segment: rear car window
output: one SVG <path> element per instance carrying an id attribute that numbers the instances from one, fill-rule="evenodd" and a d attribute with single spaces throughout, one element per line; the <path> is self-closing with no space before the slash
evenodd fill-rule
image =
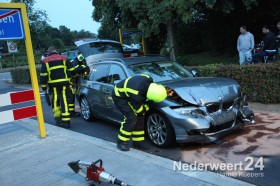
<path id="1" fill-rule="evenodd" d="M 121 44 L 112 42 L 91 42 L 93 43 L 89 43 L 79 46 L 79 50 L 81 51 L 85 58 L 91 55 L 106 53 L 123 53 L 123 50 Z"/>

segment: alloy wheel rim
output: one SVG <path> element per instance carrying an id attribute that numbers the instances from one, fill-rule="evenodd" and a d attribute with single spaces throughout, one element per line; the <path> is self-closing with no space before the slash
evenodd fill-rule
<path id="1" fill-rule="evenodd" d="M 90 111 L 88 103 L 86 99 L 82 99 L 81 104 L 81 110 L 82 114 L 85 119 L 89 119 L 90 115 Z"/>
<path id="2" fill-rule="evenodd" d="M 147 123 L 147 128 L 148 134 L 153 143 L 158 144 L 156 145 L 161 145 L 164 143 L 165 143 L 167 136 L 167 132 L 166 123 L 162 117 L 160 115 L 156 114 L 153 114 L 149 116 Z"/>

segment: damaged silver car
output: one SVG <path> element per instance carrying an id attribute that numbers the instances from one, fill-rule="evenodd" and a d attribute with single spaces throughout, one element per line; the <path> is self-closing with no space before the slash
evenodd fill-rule
<path id="1" fill-rule="evenodd" d="M 80 103 L 82 115 L 85 120 L 89 121 L 95 117 L 119 123 L 123 120 L 123 116 L 116 108 L 112 100 L 111 94 L 116 83 L 131 76 L 138 74 L 146 74 L 153 78 L 154 81 L 174 90 L 174 95 L 159 103 L 148 102 L 151 109 L 146 115 L 145 123 L 146 125 L 146 132 L 153 144 L 162 147 L 166 147 L 170 145 L 175 141 L 179 143 L 192 142 L 205 143 L 212 142 L 233 131 L 242 128 L 246 122 L 253 122 L 254 115 L 247 105 L 246 96 L 242 96 L 239 85 L 235 80 L 222 78 L 211 78 L 195 77 L 193 73 L 189 71 L 177 63 L 161 56 L 145 56 L 141 57 L 120 59 L 104 59 L 90 65 L 91 71 L 90 75 L 82 80 L 78 92 L 78 98 Z"/>

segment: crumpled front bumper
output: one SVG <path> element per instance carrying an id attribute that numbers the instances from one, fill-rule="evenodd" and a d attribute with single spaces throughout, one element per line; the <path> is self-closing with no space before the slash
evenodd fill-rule
<path id="1" fill-rule="evenodd" d="M 172 124 L 176 137 L 176 141 L 180 143 L 191 142 L 204 143 L 208 143 L 213 142 L 228 134 L 233 132 L 233 131 L 241 128 L 245 125 L 244 118 L 252 118 L 253 113 L 248 110 L 246 112 L 248 116 L 240 112 L 240 106 L 236 106 L 228 111 L 224 112 L 219 115 L 209 117 L 209 115 L 204 117 L 195 117 L 180 115 L 174 112 L 171 108 L 167 107 L 161 109 L 164 114 L 169 120 Z"/>

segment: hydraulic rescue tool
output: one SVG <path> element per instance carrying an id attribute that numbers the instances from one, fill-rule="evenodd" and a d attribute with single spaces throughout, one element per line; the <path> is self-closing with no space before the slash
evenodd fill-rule
<path id="1" fill-rule="evenodd" d="M 115 177 L 113 176 L 109 173 L 105 172 L 105 170 L 102 165 L 103 163 L 101 159 L 98 160 L 92 163 L 84 162 L 79 160 L 68 163 L 69 167 L 76 173 L 80 174 L 82 176 L 88 181 L 93 181 L 93 184 L 90 185 L 94 186 L 97 185 L 101 183 L 105 183 L 114 185 L 123 186 L 130 186 L 124 182 L 119 180 Z"/>

